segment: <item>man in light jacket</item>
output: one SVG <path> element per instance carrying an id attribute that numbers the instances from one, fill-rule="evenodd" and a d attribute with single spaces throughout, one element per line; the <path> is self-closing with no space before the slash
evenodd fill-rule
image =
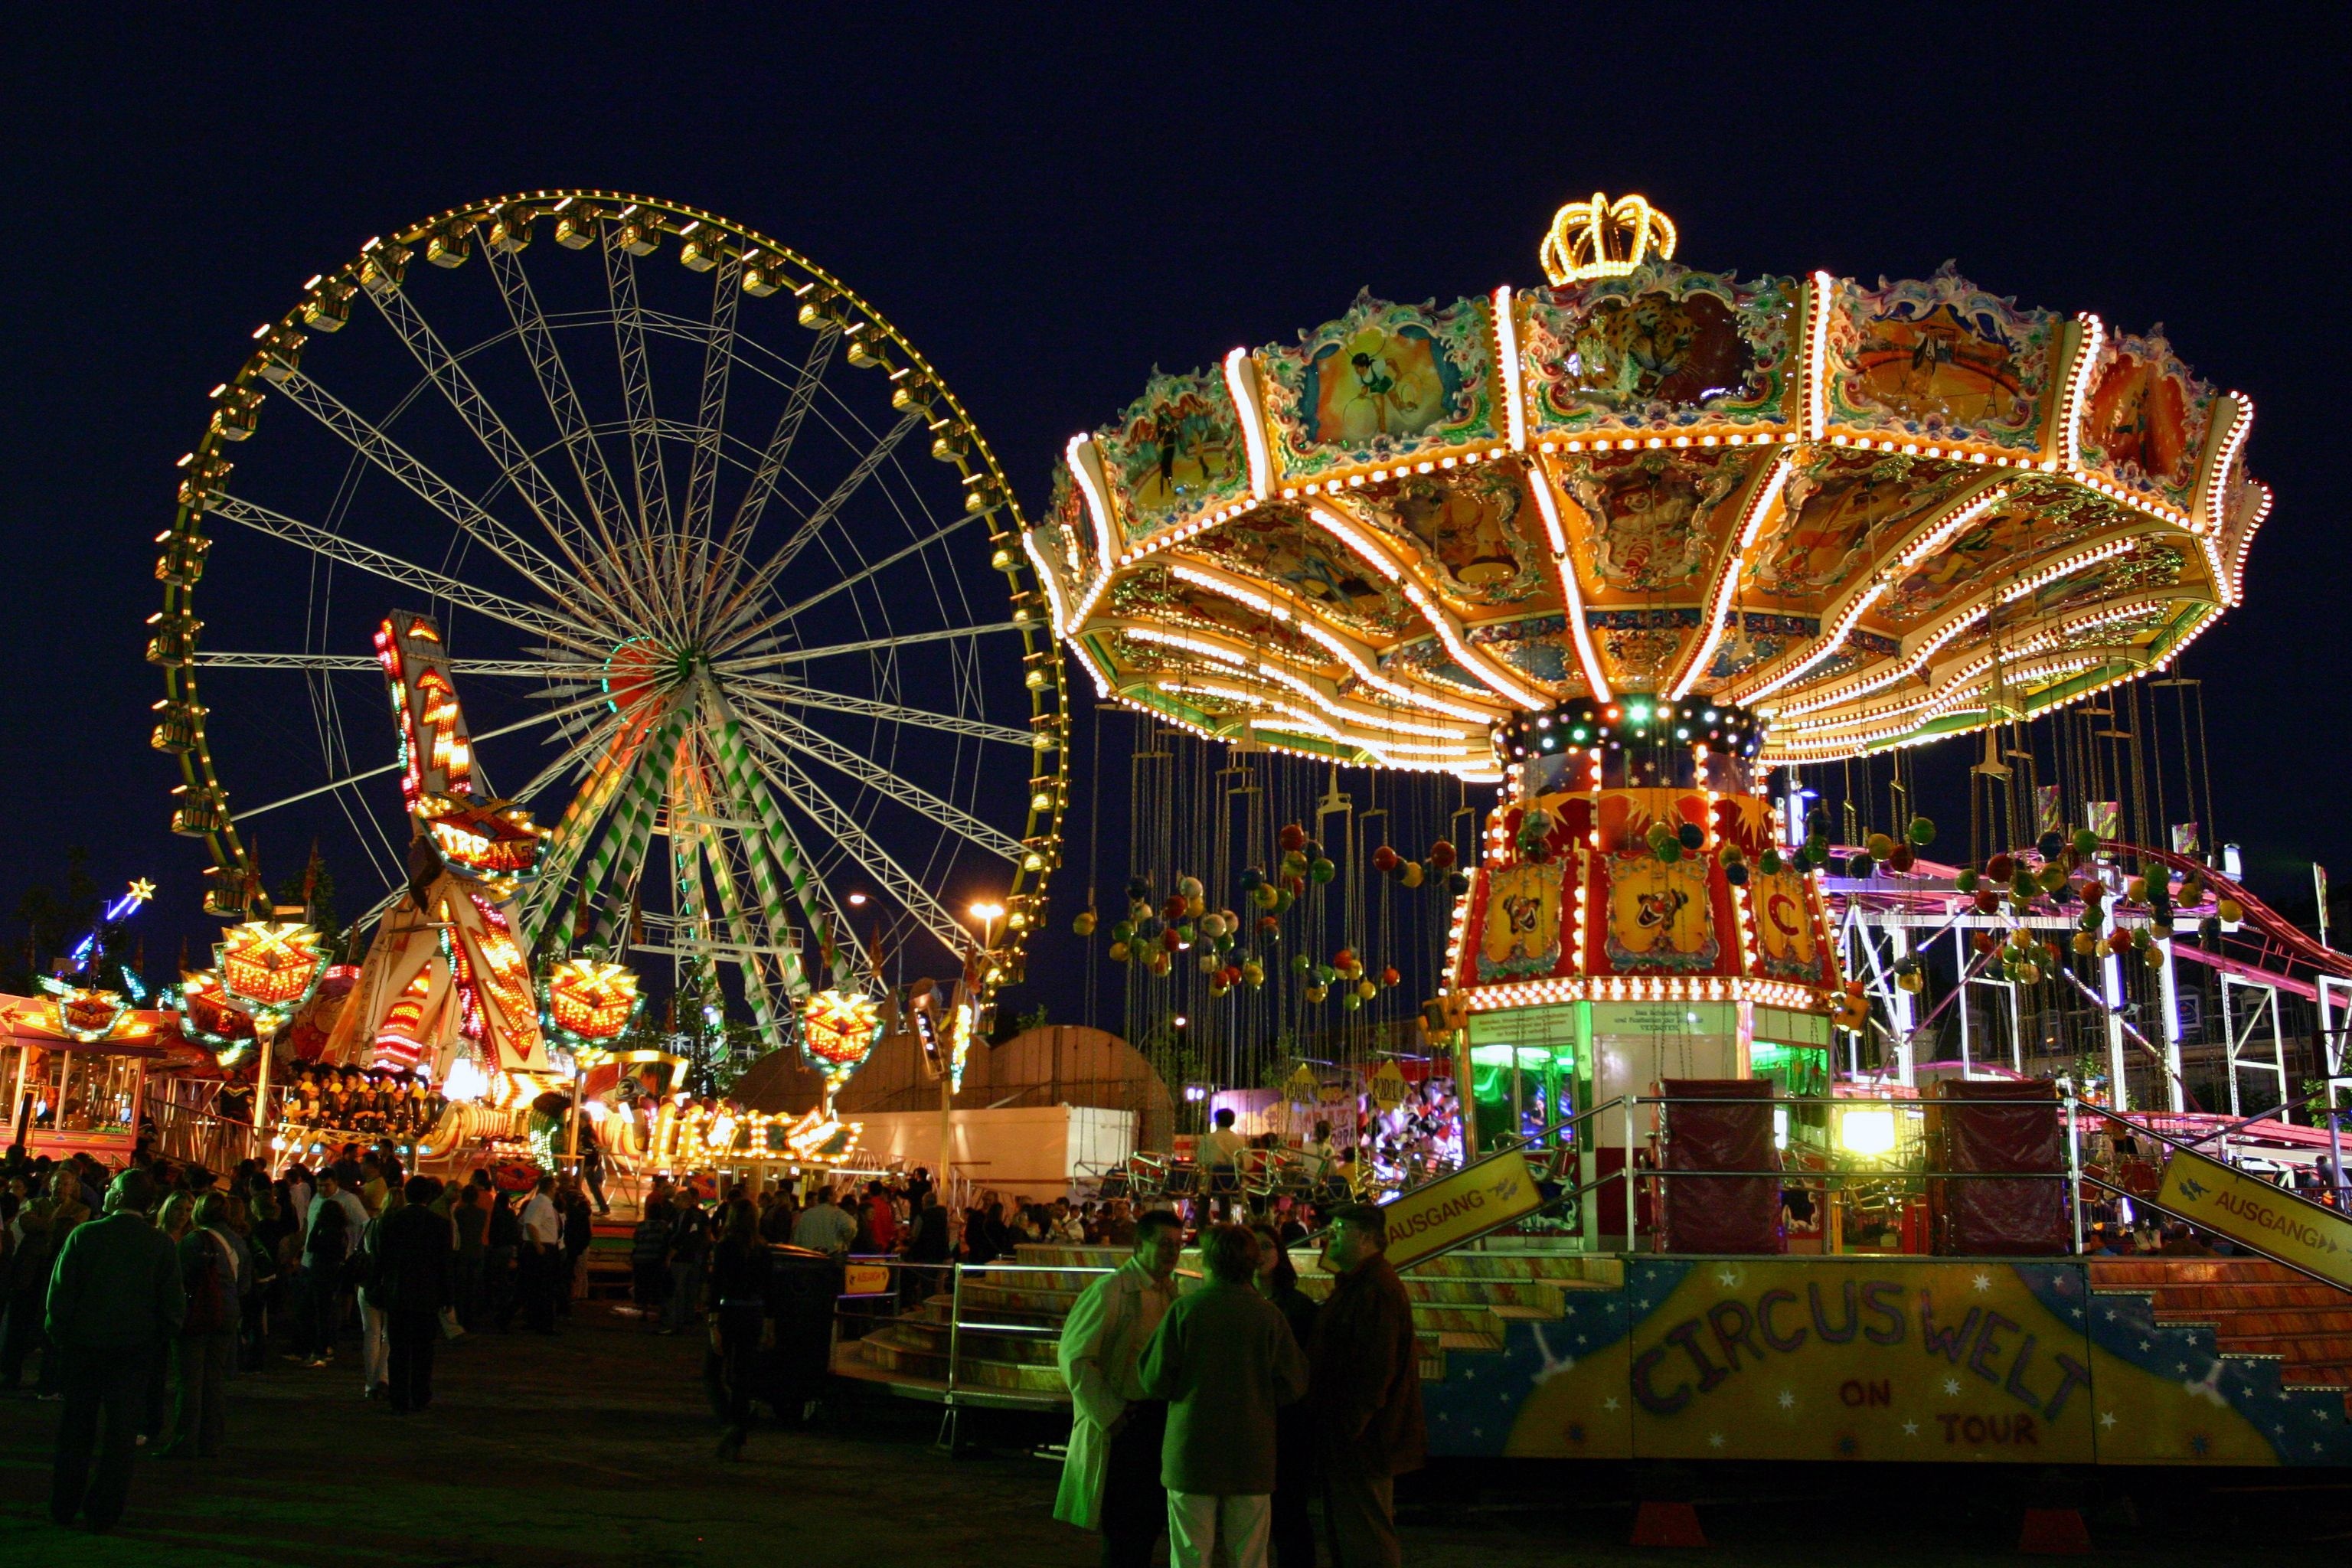
<path id="1" fill-rule="evenodd" d="M 1139 1363 L 1174 1299 L 1172 1274 L 1181 1248 L 1182 1224 L 1173 1213 L 1154 1210 L 1138 1219 L 1133 1254 L 1119 1268 L 1092 1283 L 1069 1310 L 1059 1342 L 1057 1363 L 1073 1398 L 1074 1423 L 1054 1512 L 1055 1519 L 1103 1533 L 1103 1568 L 1148 1568 L 1166 1516 L 1166 1495 L 1160 1480 L 1167 1405 L 1144 1397 Z"/>

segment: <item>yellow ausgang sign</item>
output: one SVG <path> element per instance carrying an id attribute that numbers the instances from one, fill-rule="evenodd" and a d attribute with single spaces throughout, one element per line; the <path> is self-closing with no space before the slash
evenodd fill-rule
<path id="1" fill-rule="evenodd" d="M 1534 1211 L 1543 1201 L 1523 1155 L 1515 1151 L 1488 1157 L 1450 1176 L 1402 1194 L 1384 1205 L 1388 1241 L 1386 1258 L 1400 1269 Z"/>
<path id="2" fill-rule="evenodd" d="M 2297 1197 L 2209 1158 L 2176 1149 L 2169 1159 L 2157 1200 L 2159 1205 L 2200 1226 L 2267 1253 L 2347 1289 L 2352 1289 L 2352 1224 L 2330 1209 Z"/>

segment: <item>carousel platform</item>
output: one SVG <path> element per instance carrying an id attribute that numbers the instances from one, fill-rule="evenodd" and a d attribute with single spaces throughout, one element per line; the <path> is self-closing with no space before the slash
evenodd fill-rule
<path id="1" fill-rule="evenodd" d="M 2352 1294 L 2268 1260 L 2246 1257 L 1973 1258 L 1895 1254 L 1715 1258 L 1591 1254 L 1503 1242 L 1444 1254 L 1402 1271 L 1414 1312 L 1432 1452 L 1444 1455 L 1579 1458 L 1856 1459 L 2123 1465 L 2352 1466 Z M 1086 1279 L 1048 1269 L 1116 1267 L 1115 1249 L 1024 1246 L 1013 1268 L 965 1277 L 959 1331 L 952 1296 L 943 1289 L 835 1351 L 834 1372 L 911 1398 L 1046 1409 L 1068 1403 L 1055 1364 L 1055 1335 Z M 1301 1287 L 1319 1299 L 1331 1279 L 1300 1253 Z"/>
<path id="2" fill-rule="evenodd" d="M 843 1341 L 836 1348 L 834 1370 L 841 1375 L 886 1385 L 910 1397 L 938 1399 L 945 1394 L 952 1339 L 958 1396 L 1044 1407 L 1069 1403 L 1055 1364 L 1055 1340 L 1063 1321 L 1090 1277 L 1045 1270 L 1116 1268 L 1127 1254 L 1124 1249 L 1024 1244 L 1016 1258 L 1037 1272 L 1011 1269 L 967 1276 L 962 1288 L 963 1329 L 954 1332 L 954 1297 L 943 1289 L 862 1339 Z M 1622 1282 L 1622 1265 L 1615 1258 L 1530 1251 L 1454 1252 L 1407 1269 L 1402 1277 L 1413 1305 L 1423 1382 L 1442 1382 L 1463 1357 L 1500 1351 L 1514 1324 L 1558 1324 L 1572 1297 L 1615 1289 Z M 1294 1253 L 1302 1289 L 1320 1300 L 1332 1283 L 1313 1253 Z M 1180 1265 L 1180 1287 L 1199 1277 L 1198 1253 L 1187 1253 Z"/>

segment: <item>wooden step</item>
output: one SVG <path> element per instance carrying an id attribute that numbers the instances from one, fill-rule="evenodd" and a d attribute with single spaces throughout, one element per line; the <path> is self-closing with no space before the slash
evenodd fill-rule
<path id="1" fill-rule="evenodd" d="M 2352 1341 L 2352 1311 L 2308 1310 L 2240 1311 L 2203 1310 L 2186 1312 L 2167 1310 L 2159 1301 L 2154 1313 L 2158 1321 L 2167 1323 L 2190 1321 L 2210 1323 L 2226 1338 L 2269 1333 L 2291 1333 L 2307 1336 L 2343 1336 Z"/>
<path id="2" fill-rule="evenodd" d="M 2294 1283 L 2238 1282 L 2202 1284 L 2167 1284 L 2155 1287 L 2152 1293 L 2160 1304 L 2174 1302 L 2263 1310 L 2291 1307 L 2352 1308 L 2352 1294 L 2315 1281 L 2300 1280 Z"/>
<path id="3" fill-rule="evenodd" d="M 2168 1285 L 2233 1284 L 2307 1284 L 2309 1277 L 2267 1259 L 2245 1258 L 2090 1258 L 2093 1281 L 2098 1287 L 2147 1287 Z"/>

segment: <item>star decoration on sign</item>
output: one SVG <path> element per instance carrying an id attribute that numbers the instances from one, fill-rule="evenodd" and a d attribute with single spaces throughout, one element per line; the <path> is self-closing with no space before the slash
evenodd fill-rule
<path id="1" fill-rule="evenodd" d="M 1943 1386 L 1943 1391 L 1948 1396 L 1957 1396 L 1960 1391 L 1960 1386 L 1957 1378 L 1946 1378 Z"/>
<path id="2" fill-rule="evenodd" d="M 1980 1293 L 1990 1290 L 1992 1282 L 1989 1273 L 1979 1271 L 1972 1277 L 1972 1289 Z"/>
<path id="3" fill-rule="evenodd" d="M 1915 1420 L 1905 1422 L 1903 1427 L 1904 1435 L 1907 1437 L 1915 1437 L 1918 1435 L 1919 1429 L 1918 1423 Z"/>
<path id="4" fill-rule="evenodd" d="M 152 900 L 156 884 L 151 879 L 141 878 L 131 879 L 129 885 L 129 893 L 131 898 L 142 903 Z"/>
<path id="5" fill-rule="evenodd" d="M 1610 1396 L 1604 1400 L 1602 1407 L 1604 1411 L 1614 1412 L 1620 1408 L 1620 1402 L 1615 1396 Z"/>
<path id="6" fill-rule="evenodd" d="M 1718 1271 L 1717 1278 L 1719 1284 L 1727 1288 L 1736 1288 L 1739 1281 L 1739 1272 L 1736 1268 L 1727 1267 Z"/>
<path id="7" fill-rule="evenodd" d="M 1778 1403 L 1780 1407 L 1785 1410 L 1793 1408 L 1796 1402 L 1792 1390 L 1784 1388 L 1778 1395 Z"/>
<path id="8" fill-rule="evenodd" d="M 1724 1447 L 1726 1440 L 1724 1435 L 1719 1432 L 1710 1433 L 1707 1440 L 1710 1447 L 1719 1448 Z"/>
<path id="9" fill-rule="evenodd" d="M 2102 1413 L 2099 1418 L 2100 1425 L 2106 1428 L 2112 1428 L 2116 1425 L 2117 1417 L 2113 1411 Z"/>

